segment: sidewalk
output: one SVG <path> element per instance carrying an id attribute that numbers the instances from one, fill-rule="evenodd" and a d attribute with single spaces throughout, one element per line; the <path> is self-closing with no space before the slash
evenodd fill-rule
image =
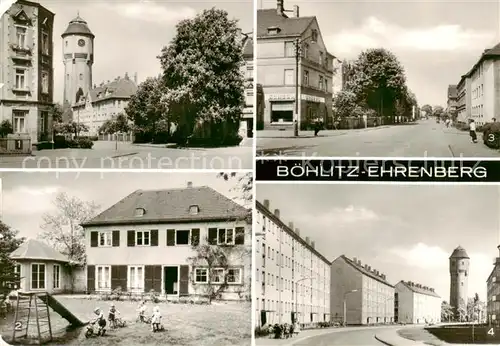
<path id="1" fill-rule="evenodd" d="M 449 148 L 455 158 L 471 158 L 484 157 L 488 158 L 493 157 L 500 157 L 500 151 L 487 147 L 483 142 L 483 137 L 482 133 L 478 133 L 478 139 L 477 143 L 472 143 L 470 139 L 469 133 L 466 131 L 461 131 L 455 128 L 449 128 L 443 127 L 442 131 L 444 135 L 450 138 L 449 143 Z"/>
<path id="2" fill-rule="evenodd" d="M 299 131 L 299 139 L 313 138 L 328 137 L 344 135 L 351 132 L 359 132 L 372 131 L 391 127 L 387 126 L 383 125 L 385 126 L 372 127 L 360 129 L 344 130 L 345 129 L 337 130 L 321 130 L 318 135 L 319 136 L 314 136 L 314 131 Z M 261 130 L 257 131 L 257 139 L 264 138 L 276 139 L 283 138 L 296 138 L 293 134 L 293 128 L 283 130 Z"/>
<path id="3" fill-rule="evenodd" d="M 438 345 L 442 346 L 447 345 L 461 346 L 465 346 L 468 344 L 450 344 L 443 341 L 439 341 L 436 343 L 431 343 L 427 342 L 425 343 L 421 341 L 415 341 L 408 339 L 404 338 L 398 334 L 398 330 L 405 328 L 400 328 L 398 329 L 388 330 L 382 331 L 375 335 L 375 339 L 384 344 L 390 346 L 419 346 L 432 345 L 436 346 Z"/>

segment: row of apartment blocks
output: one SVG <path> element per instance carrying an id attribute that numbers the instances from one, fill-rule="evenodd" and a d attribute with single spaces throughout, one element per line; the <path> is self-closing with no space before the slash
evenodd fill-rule
<path id="1" fill-rule="evenodd" d="M 466 74 L 462 75 L 459 84 L 448 86 L 448 111 L 457 113 L 457 121 L 462 122 L 466 122 L 472 118 L 479 126 L 493 121 L 500 109 L 500 85 L 499 81 L 500 75 L 500 43 L 490 49 L 486 49 L 478 60 Z"/>
<path id="2" fill-rule="evenodd" d="M 299 230 L 292 223 L 286 224 L 280 217 L 280 209 L 271 210 L 269 199 L 262 202 L 256 201 L 256 260 L 255 264 L 256 292 L 255 302 L 256 316 L 256 327 L 262 327 L 269 324 L 298 322 L 304 325 L 309 325 L 321 322 L 338 322 L 353 325 L 362 325 L 399 322 L 406 323 L 414 323 L 439 322 L 441 314 L 441 299 L 432 288 L 411 282 L 400 281 L 395 287 L 388 282 L 386 275 L 355 258 L 351 258 L 341 255 L 331 262 L 315 248 L 315 242 L 308 237 L 303 238 Z"/>

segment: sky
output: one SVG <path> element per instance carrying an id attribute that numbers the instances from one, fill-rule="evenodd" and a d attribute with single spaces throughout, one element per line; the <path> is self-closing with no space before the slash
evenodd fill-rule
<path id="1" fill-rule="evenodd" d="M 317 250 L 331 261 L 343 254 L 350 258 L 354 257 L 387 275 L 389 282 L 395 285 L 401 280 L 415 282 L 433 288 L 444 300 L 449 301 L 449 257 L 455 248 L 460 245 L 465 248 L 470 258 L 469 297 L 477 292 L 482 300 L 486 300 L 486 281 L 493 268 L 493 259 L 499 256 L 497 246 L 500 242 L 500 187 L 493 186 L 437 185 L 433 186 L 399 185 L 360 185 L 306 184 L 282 185 L 258 184 L 255 195 L 259 202 L 269 198 L 271 210 L 279 209 L 282 220 L 287 224 L 292 221 L 303 237 L 309 236 L 315 242 Z"/>
<path id="2" fill-rule="evenodd" d="M 458 83 L 462 75 L 468 72 L 477 61 L 484 50 L 492 47 L 500 42 L 500 2 L 495 0 L 485 1 L 476 0 L 462 1 L 443 0 L 439 1 L 426 0 L 350 1 L 325 0 L 321 1 L 301 0 L 285 0 L 285 9 L 292 9 L 294 4 L 300 7 L 300 16 L 316 16 L 326 45 L 330 52 L 341 60 L 354 58 L 362 51 L 368 48 L 386 48 L 396 54 L 405 69 L 408 87 L 415 93 L 420 105 L 428 104 L 446 106 L 448 85 Z M 276 1 L 257 0 L 258 8 L 275 8 Z"/>
<path id="3" fill-rule="evenodd" d="M 177 1 L 163 0 L 151 1 L 129 0 L 32 0 L 40 3 L 45 7 L 55 13 L 54 26 L 54 102 L 62 102 L 63 96 L 64 68 L 62 54 L 62 35 L 70 20 L 76 17 L 78 12 L 83 19 L 87 21 L 89 27 L 96 37 L 94 41 L 95 47 L 94 52 L 95 56 L 93 68 L 93 84 L 99 84 L 127 74 L 132 77 L 136 72 L 140 83 L 148 77 L 156 76 L 161 72 L 159 61 L 156 57 L 160 54 L 162 48 L 167 45 L 176 34 L 175 26 L 180 20 L 193 17 L 201 11 L 214 7 L 226 10 L 230 18 L 239 20 L 239 25 L 244 33 L 253 31 L 252 0 L 214 1 L 205 0 L 191 1 Z"/>
<path id="4" fill-rule="evenodd" d="M 83 201 L 94 202 L 100 206 L 102 211 L 110 207 L 134 191 L 140 189 L 146 190 L 157 189 L 180 188 L 186 187 L 188 182 L 192 182 L 193 187 L 202 186 L 208 186 L 243 205 L 245 203 L 237 198 L 240 194 L 237 188 L 238 178 L 236 177 L 228 181 L 217 177 L 217 173 L 124 173 L 67 173 L 41 172 L 0 172 L 2 190 L 0 206 L 2 207 L 2 221 L 10 227 L 20 231 L 20 235 L 29 238 L 36 238 L 41 229 L 44 214 L 56 212 L 53 202 L 58 193 L 64 192 Z"/>

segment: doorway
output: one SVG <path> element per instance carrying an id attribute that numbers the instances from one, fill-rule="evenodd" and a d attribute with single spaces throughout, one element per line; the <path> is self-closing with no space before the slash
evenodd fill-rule
<path id="1" fill-rule="evenodd" d="M 164 290 L 166 295 L 178 295 L 178 283 L 179 271 L 178 266 L 167 266 L 169 267 L 164 267 Z"/>

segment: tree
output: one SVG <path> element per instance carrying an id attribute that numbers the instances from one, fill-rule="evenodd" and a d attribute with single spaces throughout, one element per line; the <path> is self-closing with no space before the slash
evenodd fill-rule
<path id="1" fill-rule="evenodd" d="M 439 106 L 434 106 L 433 109 L 433 113 L 432 115 L 438 118 L 440 118 L 444 113 L 444 109 L 443 107 L 438 105 Z"/>
<path id="2" fill-rule="evenodd" d="M 13 132 L 13 128 L 12 123 L 8 120 L 3 120 L 0 124 L 0 138 L 5 138 L 8 134 L 12 134 Z"/>
<path id="3" fill-rule="evenodd" d="M 245 203 L 248 208 L 253 199 L 253 172 L 246 173 L 242 175 L 238 173 L 234 172 L 230 173 L 222 172 L 218 174 L 218 177 L 222 178 L 226 181 L 231 181 L 229 180 L 237 179 L 238 181 L 237 185 L 234 189 L 238 190 L 241 194 L 240 199 Z"/>
<path id="4" fill-rule="evenodd" d="M 47 213 L 43 215 L 43 223 L 41 226 L 43 232 L 39 234 L 39 238 L 47 242 L 58 251 L 67 256 L 71 263 L 78 265 L 86 264 L 85 240 L 85 235 L 84 230 L 81 224 L 95 216 L 100 207 L 93 202 L 89 202 L 83 201 L 75 197 L 70 196 L 65 193 L 59 193 L 53 202 L 57 210 L 55 213 Z M 70 273 L 72 281 L 72 290 L 74 286 L 74 276 Z"/>
<path id="5" fill-rule="evenodd" d="M 115 118 L 106 120 L 103 124 L 99 129 L 99 133 L 108 134 L 122 133 L 126 133 L 130 131 L 130 127 L 126 115 L 122 113 L 119 113 Z"/>
<path id="6" fill-rule="evenodd" d="M 165 95 L 164 100 L 167 104 L 169 117 L 177 125 L 176 132 L 177 141 L 185 143 L 195 133 L 196 125 L 205 126 L 213 143 L 220 144 L 228 143 L 238 137 L 239 124 L 244 104 L 244 77 L 241 72 L 241 68 L 244 62 L 242 51 L 240 32 L 237 26 L 237 21 L 228 19 L 228 12 L 213 8 L 204 11 L 193 19 L 182 20 L 177 26 L 177 34 L 168 46 L 163 49 L 159 57 L 163 72 L 162 84 L 165 89 Z"/>
<path id="7" fill-rule="evenodd" d="M 450 321 L 453 317 L 454 316 L 453 307 L 445 301 L 443 301 L 441 305 L 441 321 Z"/>
<path id="8" fill-rule="evenodd" d="M 481 322 L 482 315 L 484 311 L 484 303 L 480 301 L 480 299 L 478 293 L 475 293 L 474 297 L 468 299 L 467 306 L 467 313 L 468 321 L 476 321 Z"/>
<path id="9" fill-rule="evenodd" d="M 433 111 L 432 106 L 431 106 L 427 104 L 423 106 L 422 105 L 421 111 L 425 112 L 425 116 L 428 117 L 433 115 Z"/>
<path id="10" fill-rule="evenodd" d="M 75 136 L 76 137 L 78 137 L 79 133 L 89 131 L 89 130 L 88 126 L 82 123 L 78 123 L 73 121 L 68 122 L 70 123 L 60 123 L 54 124 L 54 130 L 56 133 L 67 134 L 71 134 Z"/>
<path id="11" fill-rule="evenodd" d="M 336 116 L 340 118 L 345 118 L 353 116 L 354 110 L 358 107 L 356 94 L 354 92 L 347 90 L 341 90 L 336 96 L 333 101 L 335 110 Z"/>

